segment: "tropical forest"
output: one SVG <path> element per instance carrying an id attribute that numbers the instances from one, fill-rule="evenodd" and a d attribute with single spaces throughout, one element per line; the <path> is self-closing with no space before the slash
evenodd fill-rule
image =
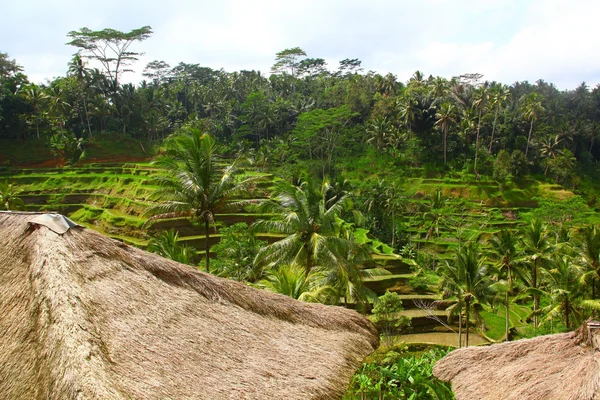
<path id="1" fill-rule="evenodd" d="M 334 65 L 296 46 L 274 53 L 271 71 L 214 69 L 195 63 L 153 61 L 144 66 L 142 82 L 130 83 L 123 78 L 139 59 L 136 46 L 153 37 L 150 25 L 128 31 L 82 29 L 64 34 L 73 55 L 63 75 L 39 84 L 29 79 L 19 61 L 0 51 L 0 210 L 58 212 L 79 224 L 114 239 L 176 261 L 196 270 L 303 301 L 353 309 L 371 321 L 380 333 L 380 347 L 366 359 L 349 383 L 344 399 L 454 399 L 452 387 L 431 375 L 436 361 L 458 348 L 496 345 L 501 342 L 572 331 L 600 312 L 600 90 L 582 82 L 575 90 L 561 90 L 547 81 L 496 82 L 473 70 L 457 76 L 434 76 L 418 70 L 406 81 L 371 71 L 351 54 Z"/>

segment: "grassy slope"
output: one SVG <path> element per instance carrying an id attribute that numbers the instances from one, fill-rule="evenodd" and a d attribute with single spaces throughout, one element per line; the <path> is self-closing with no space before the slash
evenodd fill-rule
<path id="1" fill-rule="evenodd" d="M 105 156 L 105 162 L 82 163 L 74 167 L 55 168 L 51 167 L 26 169 L 14 168 L 10 171 L 0 171 L 0 180 L 4 175 L 21 188 L 29 210 L 57 210 L 69 215 L 76 221 L 127 243 L 141 247 L 146 247 L 153 224 L 148 224 L 143 212 L 150 203 L 150 197 L 155 188 L 151 177 L 158 172 L 146 162 L 122 163 L 115 149 L 116 145 L 90 154 L 98 160 Z M 538 179 L 527 179 L 503 189 L 496 183 L 489 181 L 478 181 L 469 176 L 461 177 L 417 176 L 423 171 L 415 170 L 412 177 L 401 179 L 404 191 L 415 206 L 423 206 L 430 195 L 439 188 L 447 199 L 448 204 L 460 203 L 461 211 L 444 214 L 444 218 L 452 220 L 450 224 L 440 226 L 440 237 L 425 239 L 426 229 L 420 227 L 422 220 L 419 215 L 409 216 L 409 232 L 414 243 L 423 249 L 433 252 L 442 259 L 450 257 L 448 250 L 458 246 L 458 235 L 464 238 L 475 237 L 482 239 L 505 227 L 515 228 L 524 222 L 526 215 L 536 206 L 535 197 L 562 200 L 574 195 L 557 185 Z M 180 220 L 174 220 L 161 224 L 160 229 L 173 228 L 187 233 L 180 235 L 182 241 L 194 243 L 199 248 L 204 248 L 201 228 Z M 391 275 L 371 279 L 370 285 L 379 292 L 390 288 L 402 293 L 412 275 L 397 272 Z M 42 147 L 27 150 L 14 143 L 12 149 L 0 146 L 0 160 L 8 154 L 22 161 L 28 154 L 34 154 L 30 161 L 42 162 L 49 157 Z M 484 310 L 484 317 L 489 328 L 488 335 L 495 340 L 501 339 L 504 331 L 503 309 L 499 308 L 494 312 Z M 251 213 L 236 213 L 221 218 L 223 223 L 231 223 L 247 217 L 249 222 L 259 216 Z M 373 170 L 370 175 L 358 169 L 346 173 L 350 179 L 373 179 Z M 380 178 L 389 179 L 394 176 L 394 170 L 380 169 L 376 175 Z M 137 143 L 130 143 L 130 147 L 122 147 L 127 154 L 124 159 L 130 159 L 132 154 L 139 156 L 132 148 Z M 511 326 L 518 326 L 523 317 L 511 319 Z M 212 240 L 218 240 L 220 234 L 211 232 Z M 512 212 L 517 219 L 507 218 L 507 212 Z M 383 163 L 376 168 L 394 168 Z M 257 173 L 271 178 L 272 174 Z M 378 263 L 385 264 L 390 260 L 382 260 Z"/>

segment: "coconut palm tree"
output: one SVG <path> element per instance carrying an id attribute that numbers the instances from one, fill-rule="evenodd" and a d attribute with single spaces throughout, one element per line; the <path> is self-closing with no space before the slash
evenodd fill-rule
<path id="1" fill-rule="evenodd" d="M 325 272 L 316 269 L 306 274 L 304 269 L 297 265 L 290 265 L 284 264 L 267 272 L 265 279 L 258 282 L 257 286 L 272 292 L 281 294 L 303 301 L 328 303 L 335 300 L 335 293 L 334 289 L 325 283 Z"/>
<path id="2" fill-rule="evenodd" d="M 378 151 L 382 151 L 389 137 L 392 133 L 392 127 L 386 117 L 377 117 L 367 123 L 366 132 L 369 136 L 368 143 L 373 143 Z"/>
<path id="3" fill-rule="evenodd" d="M 190 131 L 175 136 L 168 141 L 166 154 L 155 161 L 154 165 L 165 170 L 165 174 L 155 178 L 159 186 L 153 197 L 161 203 L 150 207 L 146 213 L 152 215 L 152 219 L 160 219 L 186 216 L 204 224 L 206 272 L 210 272 L 209 242 L 210 234 L 210 226 L 214 225 L 218 214 L 230 210 L 239 209 L 244 202 L 238 198 L 248 192 L 249 186 L 256 180 L 252 178 L 238 180 L 242 160 L 238 159 L 226 167 L 221 167 L 218 163 L 218 147 L 214 139 L 209 134 L 202 134 L 199 130 L 191 129 Z"/>
<path id="4" fill-rule="evenodd" d="M 191 265 L 195 251 L 193 248 L 187 245 L 183 245 L 178 242 L 178 233 L 172 229 L 160 233 L 149 241 L 147 250 L 178 262 Z"/>
<path id="5" fill-rule="evenodd" d="M 271 232 L 287 235 L 283 239 L 264 247 L 257 256 L 256 262 L 272 266 L 276 264 L 296 264 L 303 267 L 307 275 L 316 267 L 332 270 L 346 264 L 349 252 L 360 247 L 350 239 L 341 236 L 341 215 L 348 205 L 349 193 L 332 199 L 325 198 L 329 187 L 327 180 L 321 185 L 316 184 L 311 180 L 300 181 L 298 187 L 282 181 L 277 182 L 273 196 L 271 200 L 262 204 L 261 208 L 264 212 L 274 214 L 275 218 L 268 220 L 259 220 L 253 224 L 252 229 L 259 232 Z"/>
<path id="6" fill-rule="evenodd" d="M 592 225 L 581 230 L 581 238 L 580 245 L 584 262 L 587 266 L 587 270 L 583 277 L 586 281 L 590 281 L 591 289 L 591 300 L 596 298 L 595 288 L 597 280 L 600 278 L 600 231 L 596 226 Z"/>
<path id="7" fill-rule="evenodd" d="M 514 232 L 507 230 L 501 230 L 494 235 L 489 242 L 490 247 L 489 252 L 489 256 L 495 263 L 496 268 L 502 276 L 506 278 L 507 284 L 505 295 L 506 318 L 505 319 L 505 340 L 509 342 L 509 323 L 510 307 L 509 296 L 513 290 L 513 280 L 518 271 L 518 239 Z"/>
<path id="8" fill-rule="evenodd" d="M 438 76 L 433 79 L 431 83 L 431 94 L 436 98 L 443 98 L 447 96 L 449 92 L 449 85 L 448 81 L 444 78 Z"/>
<path id="9" fill-rule="evenodd" d="M 398 116 L 401 122 L 407 129 L 411 138 L 412 138 L 412 127 L 418 116 L 419 112 L 418 106 L 418 102 L 410 92 L 405 92 L 398 102 L 397 106 L 398 110 Z"/>
<path id="10" fill-rule="evenodd" d="M 562 318 L 567 329 L 571 329 L 573 325 L 578 325 L 585 319 L 586 311 L 600 309 L 600 301 L 596 300 L 586 300 L 584 294 L 583 286 L 581 284 L 581 277 L 583 270 L 581 267 L 573 263 L 571 257 L 566 254 L 559 254 L 554 259 L 551 265 L 548 269 L 542 271 L 548 288 L 548 293 L 550 300 L 550 304 L 542 309 L 542 313 L 546 315 L 545 320 L 554 318 L 558 316 Z"/>
<path id="11" fill-rule="evenodd" d="M 481 118 L 483 113 L 487 106 L 489 96 L 487 86 L 482 86 L 474 90 L 474 96 L 473 107 L 478 111 L 478 115 L 477 130 L 475 151 L 474 170 L 477 174 L 477 165 L 479 145 L 480 138 Z"/>
<path id="12" fill-rule="evenodd" d="M 40 136 L 39 131 L 39 126 L 41 110 L 44 106 L 45 101 L 49 98 L 45 91 L 43 87 L 39 86 L 34 83 L 30 83 L 21 89 L 24 94 L 26 99 L 31 103 L 33 110 L 34 117 L 36 129 L 36 136 L 39 140 Z"/>
<path id="13" fill-rule="evenodd" d="M 524 254 L 523 261 L 529 265 L 530 269 L 530 273 L 526 280 L 530 290 L 533 294 L 534 303 L 533 312 L 534 328 L 537 329 L 539 320 L 538 313 L 540 301 L 539 280 L 539 268 L 549 263 L 553 248 L 549 243 L 547 227 L 540 219 L 532 219 L 522 232 L 522 237 L 524 248 Z"/>
<path id="14" fill-rule="evenodd" d="M 442 104 L 439 110 L 435 115 L 436 120 L 435 125 L 439 127 L 442 131 L 443 137 L 444 161 L 444 166 L 447 162 L 447 140 L 448 132 L 450 125 L 456 122 L 454 113 L 455 109 L 454 105 L 448 102 Z"/>
<path id="15" fill-rule="evenodd" d="M 530 122 L 530 127 L 525 155 L 527 156 L 533 132 L 534 124 L 545 110 L 542 105 L 542 101 L 543 97 L 535 92 L 533 92 L 523 96 L 522 101 L 521 110 L 525 119 Z"/>
<path id="16" fill-rule="evenodd" d="M 499 111 L 510 99 L 511 95 L 510 91 L 507 86 L 501 84 L 497 84 L 492 87 L 490 99 L 490 106 L 494 111 L 494 120 L 493 124 L 491 137 L 488 151 L 491 153 L 494 140 L 495 130 L 498 117 Z"/>
<path id="17" fill-rule="evenodd" d="M 82 99 L 82 103 L 84 110 L 84 114 L 86 122 L 89 138 L 92 138 L 92 134 L 90 122 L 90 118 L 88 110 L 88 96 L 89 82 L 91 78 L 90 74 L 90 70 L 86 67 L 84 62 L 79 54 L 75 54 L 73 58 L 69 64 L 68 74 L 75 77 L 78 83 Z"/>
<path id="18" fill-rule="evenodd" d="M 68 118 L 69 113 L 72 106 L 65 101 L 65 94 L 60 84 L 60 80 L 55 86 L 51 86 L 48 90 L 47 94 L 48 96 L 48 100 L 50 104 L 50 108 L 60 128 L 61 136 L 64 136 L 64 126 L 65 122 Z"/>
<path id="19" fill-rule="evenodd" d="M 0 210 L 20 210 L 24 208 L 24 203 L 22 199 L 18 195 L 18 191 L 13 184 L 9 184 L 8 181 L 0 181 Z"/>
<path id="20" fill-rule="evenodd" d="M 446 295 L 455 296 L 460 303 L 464 304 L 466 331 L 466 346 L 469 347 L 469 324 L 472 311 L 477 315 L 477 311 L 473 306 L 477 303 L 485 302 L 490 293 L 490 280 L 487 268 L 484 264 L 484 258 L 480 252 L 478 244 L 471 240 L 457 250 L 453 263 L 447 262 L 442 266 L 440 270 L 442 277 L 442 287 Z"/>

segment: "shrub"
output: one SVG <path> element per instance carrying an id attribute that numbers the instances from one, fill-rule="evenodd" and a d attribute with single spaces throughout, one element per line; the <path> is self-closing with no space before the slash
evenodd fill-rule
<path id="1" fill-rule="evenodd" d="M 388 337 L 408 327 L 409 325 L 409 318 L 398 315 L 403 310 L 402 301 L 397 293 L 393 293 L 386 291 L 386 293 L 378 298 L 375 303 L 372 313 L 372 320 L 380 332 L 384 337 Z"/>

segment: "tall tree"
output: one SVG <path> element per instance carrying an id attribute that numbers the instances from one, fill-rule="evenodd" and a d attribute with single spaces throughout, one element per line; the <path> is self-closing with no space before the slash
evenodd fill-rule
<path id="1" fill-rule="evenodd" d="M 530 268 L 529 280 L 528 284 L 534 300 L 533 312 L 534 328 L 538 329 L 539 317 L 538 313 L 540 305 L 539 274 L 539 268 L 549 263 L 553 249 L 548 240 L 548 235 L 547 226 L 539 219 L 533 219 L 522 231 L 522 236 L 525 249 L 524 261 L 528 263 Z"/>
<path id="2" fill-rule="evenodd" d="M 584 276 L 590 281 L 591 291 L 591 299 L 595 299 L 596 297 L 595 289 L 597 280 L 600 279 L 600 231 L 597 226 L 592 225 L 581 230 L 581 248 L 584 261 L 588 268 Z"/>
<path id="3" fill-rule="evenodd" d="M 326 195 L 329 184 L 325 181 L 321 186 L 310 180 L 300 182 L 298 187 L 282 181 L 278 182 L 272 200 L 262 204 L 262 211 L 276 215 L 273 219 L 256 221 L 252 227 L 255 231 L 264 232 L 272 232 L 287 235 L 284 239 L 271 244 L 262 249 L 257 256 L 257 262 L 270 265 L 281 264 L 297 264 L 302 266 L 307 274 L 317 266 L 332 269 L 345 262 L 350 250 L 359 246 L 352 241 L 340 236 L 340 216 L 348 205 L 349 195 L 343 195 L 333 201 L 326 201 Z"/>
<path id="4" fill-rule="evenodd" d="M 482 86 L 477 88 L 474 92 L 474 98 L 473 107 L 477 110 L 478 114 L 477 130 L 475 150 L 474 171 L 477 174 L 477 166 L 480 136 L 481 121 L 482 115 L 487 106 L 489 93 L 486 86 Z"/>
<path id="5" fill-rule="evenodd" d="M 453 294 L 464 306 L 465 313 L 466 337 L 466 346 L 469 347 L 469 327 L 471 312 L 474 311 L 473 307 L 476 303 L 485 301 L 490 291 L 490 282 L 487 269 L 477 243 L 470 241 L 459 248 L 452 263 L 448 262 L 441 267 L 442 277 L 442 285 L 446 294 Z"/>
<path id="6" fill-rule="evenodd" d="M 417 107 L 418 102 L 410 92 L 406 92 L 399 98 L 397 106 L 399 119 L 409 132 L 409 135 L 412 139 L 412 128 L 417 118 L 420 111 Z"/>
<path id="7" fill-rule="evenodd" d="M 510 304 L 509 297 L 513 291 L 513 281 L 515 278 L 515 273 L 518 268 L 518 238 L 515 233 L 508 230 L 501 230 L 495 234 L 489 242 L 491 259 L 495 262 L 495 266 L 501 275 L 506 278 L 507 284 L 505 292 L 505 305 L 506 309 L 505 322 L 505 341 L 509 341 L 509 328 Z"/>
<path id="8" fill-rule="evenodd" d="M 145 26 L 127 32 L 123 32 L 110 28 L 106 28 L 102 30 L 94 31 L 86 27 L 81 28 L 79 31 L 71 31 L 66 35 L 72 40 L 66 44 L 79 48 L 78 52 L 82 57 L 86 57 L 100 62 L 109 78 L 111 79 L 113 93 L 117 92 L 120 73 L 133 71 L 127 67 L 139 58 L 142 53 L 137 53 L 130 50 L 131 45 L 136 42 L 145 41 L 152 33 L 152 28 L 149 26 Z"/>
<path id="9" fill-rule="evenodd" d="M 392 127 L 386 117 L 377 117 L 372 120 L 368 122 L 366 128 L 366 132 L 369 136 L 366 142 L 373 143 L 378 151 L 383 151 L 385 145 L 392 133 Z"/>
<path id="10" fill-rule="evenodd" d="M 169 64 L 164 61 L 155 60 L 148 63 L 144 69 L 142 75 L 147 78 L 151 79 L 154 84 L 157 85 L 164 83 L 168 78 L 172 70 Z"/>
<path id="11" fill-rule="evenodd" d="M 78 84 L 84 111 L 83 117 L 85 118 L 86 125 L 90 139 L 92 138 L 92 134 L 88 109 L 88 88 L 90 80 L 90 70 L 86 68 L 85 64 L 80 56 L 76 54 L 69 64 L 68 74 L 76 78 Z"/>
<path id="12" fill-rule="evenodd" d="M 491 153 L 494 140 L 494 138 L 499 111 L 511 98 L 510 90 L 505 85 L 497 84 L 492 87 L 490 101 L 490 106 L 494 111 L 494 119 L 492 128 L 492 132 L 488 151 Z"/>
<path id="13" fill-rule="evenodd" d="M 447 162 L 447 138 L 450 125 L 456 122 L 454 111 L 454 105 L 448 102 L 442 104 L 438 112 L 435 114 L 436 122 L 435 124 L 441 129 L 443 136 L 444 166 Z"/>
<path id="14" fill-rule="evenodd" d="M 293 48 L 289 48 L 276 53 L 276 61 L 271 70 L 272 73 L 287 73 L 293 77 L 297 77 L 299 69 L 301 65 L 301 57 L 306 57 L 306 52 L 299 47 L 295 47 Z"/>
<path id="15" fill-rule="evenodd" d="M 581 267 L 573 263 L 571 257 L 564 253 L 562 254 L 556 254 L 551 265 L 547 270 L 543 270 L 548 289 L 548 293 L 550 300 L 550 304 L 542 310 L 546 315 L 546 319 L 551 319 L 555 317 L 562 317 L 565 327 L 569 330 L 582 323 L 589 314 L 589 310 L 600 310 L 600 301 L 596 300 L 586 300 L 581 282 L 581 276 L 582 272 Z"/>
<path id="16" fill-rule="evenodd" d="M 29 101 L 33 108 L 34 117 L 36 130 L 36 135 L 38 139 L 40 138 L 39 127 L 39 123 L 41 118 L 41 114 L 44 103 L 48 98 L 48 95 L 45 93 L 44 88 L 39 86 L 34 83 L 31 83 L 23 87 L 23 91 L 27 100 Z"/>
<path id="17" fill-rule="evenodd" d="M 167 150 L 165 155 L 158 158 L 154 163 L 157 167 L 165 169 L 166 174 L 158 177 L 157 182 L 159 186 L 154 197 L 162 203 L 150 207 L 147 211 L 155 219 L 179 217 L 190 217 L 204 224 L 205 234 L 205 249 L 206 271 L 210 272 L 209 242 L 211 225 L 214 225 L 218 214 L 233 209 L 238 209 L 243 202 L 240 198 L 246 192 L 254 179 L 237 180 L 237 174 L 239 170 L 241 161 L 237 160 L 225 168 L 221 168 L 218 163 L 218 147 L 212 136 L 193 129 L 186 133 L 178 135 L 167 142 Z"/>
<path id="18" fill-rule="evenodd" d="M 527 156 L 531 141 L 533 132 L 534 124 L 545 110 L 542 104 L 542 96 L 534 92 L 532 92 L 522 98 L 521 111 L 525 119 L 530 122 L 530 126 L 527 143 L 526 149 L 525 156 Z"/>

